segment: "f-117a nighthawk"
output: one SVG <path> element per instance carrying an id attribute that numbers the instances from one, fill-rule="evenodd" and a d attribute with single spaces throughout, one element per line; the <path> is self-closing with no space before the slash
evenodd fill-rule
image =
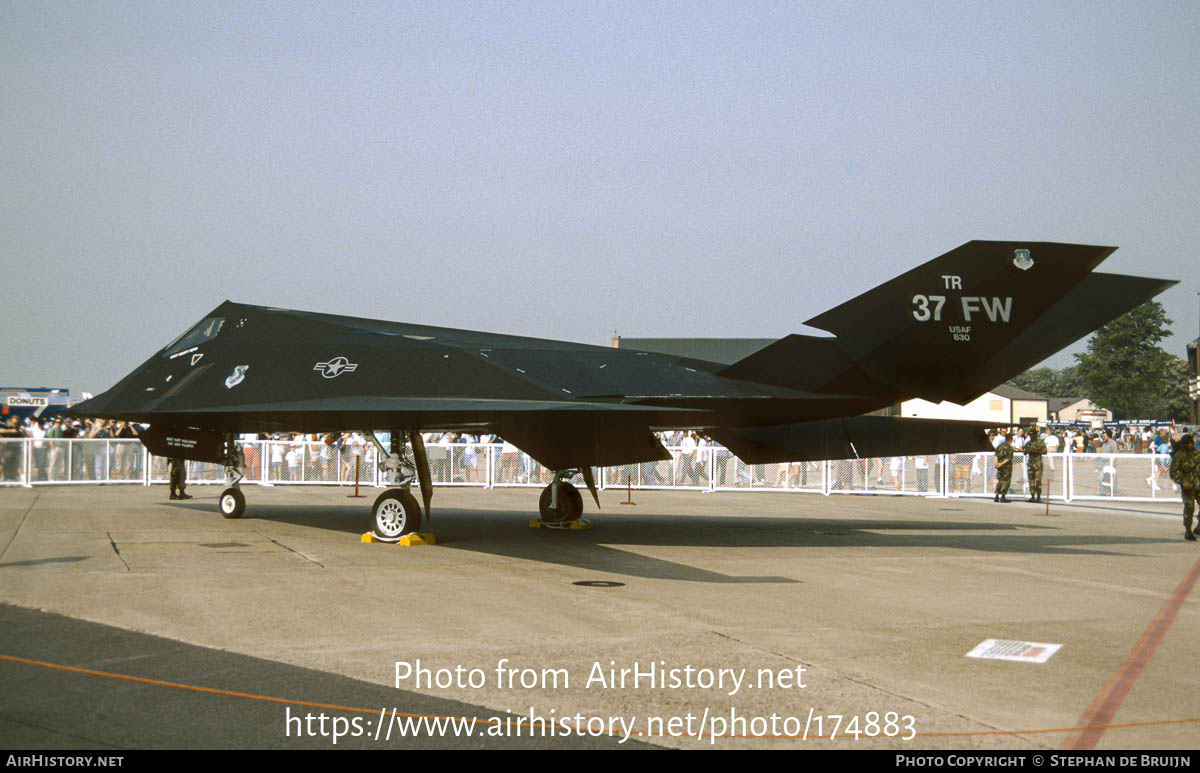
<path id="1" fill-rule="evenodd" d="M 1173 281 L 1092 272 L 1116 248 L 1055 243 L 971 241 L 806 322 L 834 337 L 789 335 L 730 365 L 664 354 L 239 304 L 226 301 L 106 392 L 75 407 L 73 413 L 150 424 L 141 440 L 155 455 L 224 463 L 228 476 L 219 507 L 227 518 L 244 512 L 237 433 L 361 431 L 378 446 L 391 485 L 373 504 L 372 528 L 380 538 L 394 540 L 419 528 L 423 513 L 410 488 L 418 484 L 427 518 L 433 489 L 420 431 L 495 432 L 556 473 L 538 502 L 542 521 L 557 526 L 580 518 L 583 497 L 569 481 L 579 473 L 599 505 L 592 468 L 671 458 L 652 431 L 668 429 L 701 429 L 748 463 L 760 463 L 988 450 L 983 423 L 867 415 L 909 398 L 966 403 L 1171 286 Z M 391 429 L 391 448 L 384 448 L 372 430 Z"/>

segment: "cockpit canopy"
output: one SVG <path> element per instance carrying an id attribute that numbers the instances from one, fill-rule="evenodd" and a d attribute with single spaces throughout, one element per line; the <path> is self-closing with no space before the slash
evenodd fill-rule
<path id="1" fill-rule="evenodd" d="M 209 317 L 200 322 L 174 341 L 164 348 L 162 356 L 169 357 L 179 354 L 215 338 L 221 330 L 225 322 L 225 317 Z"/>

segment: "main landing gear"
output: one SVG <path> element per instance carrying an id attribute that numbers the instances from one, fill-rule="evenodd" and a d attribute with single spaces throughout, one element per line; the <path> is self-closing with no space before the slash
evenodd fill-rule
<path id="1" fill-rule="evenodd" d="M 422 524 L 422 510 L 410 489 L 415 479 L 418 483 L 424 503 L 426 516 L 429 517 L 432 494 L 432 484 L 423 442 L 419 432 L 407 432 L 408 444 L 405 440 L 406 432 L 392 431 L 390 450 L 386 449 L 373 433 L 364 433 L 378 449 L 381 469 L 387 474 L 390 487 L 376 498 L 372 508 L 370 527 L 376 540 L 387 542 L 397 542 L 406 535 L 418 532 Z"/>
<path id="2" fill-rule="evenodd" d="M 372 530 L 376 538 L 382 541 L 393 542 L 398 541 L 403 535 L 419 531 L 421 523 L 421 510 L 416 498 L 406 489 L 389 489 L 377 497 L 373 506 L 371 520 Z"/>
<path id="3" fill-rule="evenodd" d="M 534 524 L 549 528 L 564 529 L 590 527 L 590 523 L 581 519 L 583 508 L 583 501 L 581 493 L 569 480 L 577 474 L 581 473 L 599 508 L 599 501 L 591 468 L 586 467 L 581 469 L 568 469 L 555 472 L 554 480 L 542 490 L 539 500 L 539 508 L 540 520 Z"/>

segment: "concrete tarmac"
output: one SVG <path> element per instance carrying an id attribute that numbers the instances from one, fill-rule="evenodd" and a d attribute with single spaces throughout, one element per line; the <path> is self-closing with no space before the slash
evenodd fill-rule
<path id="1" fill-rule="evenodd" d="M 1195 668 L 1200 606 L 1191 587 L 1200 571 L 1200 547 L 1184 540 L 1177 508 L 1115 502 L 1085 507 L 994 504 L 989 500 L 764 493 L 634 492 L 635 506 L 621 506 L 625 491 L 601 491 L 601 512 L 585 497 L 585 515 L 596 527 L 582 533 L 529 528 L 537 489 L 438 488 L 434 495 L 433 547 L 360 543 L 376 489 L 355 500 L 344 487 L 246 487 L 246 517 L 226 521 L 217 511 L 218 486 L 191 486 L 189 502 L 168 502 L 164 486 L 0 488 L 0 604 L 0 746 L 11 748 L 328 748 L 332 736 L 288 719 L 321 713 L 347 731 L 336 746 L 472 748 L 488 745 L 722 748 L 1055 749 L 1080 742 L 1081 726 L 1097 725 L 1087 741 L 1099 749 L 1191 749 L 1200 746 L 1200 672 Z M 986 638 L 1062 646 L 1044 663 L 971 658 L 966 655 Z M 395 716 L 476 718 L 470 738 L 445 727 L 401 739 Z M 530 716 L 554 728 L 530 739 Z M 378 735 L 381 708 L 393 737 Z"/>

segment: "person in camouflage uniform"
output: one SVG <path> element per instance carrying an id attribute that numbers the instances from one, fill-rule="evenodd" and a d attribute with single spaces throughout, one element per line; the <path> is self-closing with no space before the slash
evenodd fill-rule
<path id="1" fill-rule="evenodd" d="M 997 479 L 994 502 L 1008 503 L 1007 495 L 1011 482 L 1013 463 L 1013 448 L 1011 444 L 1011 433 L 1006 432 L 1003 437 L 1003 441 L 995 450 L 995 459 Z"/>
<path id="2" fill-rule="evenodd" d="M 1043 467 L 1044 457 L 1047 452 L 1047 446 L 1036 427 L 1031 427 L 1029 433 L 1030 440 L 1023 449 L 1026 455 L 1030 492 L 1029 502 L 1041 502 L 1043 477 Z"/>
<path id="3" fill-rule="evenodd" d="M 1184 505 L 1184 513 L 1185 539 L 1196 540 L 1197 534 L 1192 531 L 1194 505 L 1200 495 L 1200 451 L 1197 451 L 1193 435 L 1189 433 L 1183 435 L 1175 449 L 1169 468 L 1170 478 L 1179 485 Z"/>
<path id="4" fill-rule="evenodd" d="M 193 496 L 185 494 L 186 479 L 184 461 L 178 458 L 168 458 L 168 465 L 170 492 L 170 500 L 178 500 L 191 499 Z"/>

